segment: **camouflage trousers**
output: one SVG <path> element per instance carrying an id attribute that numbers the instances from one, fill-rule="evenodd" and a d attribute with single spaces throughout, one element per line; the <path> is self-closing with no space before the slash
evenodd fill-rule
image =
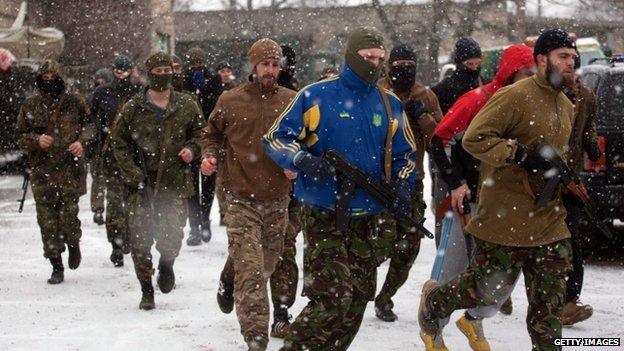
<path id="1" fill-rule="evenodd" d="M 310 301 L 291 325 L 282 350 L 303 350 L 328 351 L 347 350 L 359 329 L 367 303 L 374 298 L 376 287 L 376 268 L 390 254 L 396 235 L 392 221 L 387 214 L 350 219 L 348 232 L 340 232 L 335 228 L 335 213 L 303 205 L 301 219 L 305 242 L 304 257 L 304 282 L 303 293 Z"/>
<path id="2" fill-rule="evenodd" d="M 153 218 L 146 198 L 142 192 L 134 191 L 129 191 L 128 198 L 128 216 L 130 227 L 130 236 L 131 252 L 134 263 L 136 275 L 140 282 L 149 282 L 154 272 L 152 262 L 151 248 L 155 240 L 157 250 L 160 254 L 160 259 L 169 261 L 175 259 L 179 253 L 184 235 L 183 230 L 186 223 L 187 214 L 186 199 L 175 196 L 157 195 L 154 204 L 154 218 Z"/>
<path id="3" fill-rule="evenodd" d="M 106 176 L 105 176 L 103 163 L 100 156 L 94 156 L 93 157 L 89 164 L 89 170 L 91 174 L 92 179 L 90 201 L 91 211 L 95 213 L 96 212 L 104 212 L 105 208 L 104 199 L 105 199 L 106 183 Z"/>
<path id="4" fill-rule="evenodd" d="M 427 303 L 435 315 L 441 319 L 449 317 L 454 310 L 493 305 L 508 296 L 518 276 L 522 272 L 525 278 L 526 292 L 529 304 L 527 315 L 527 326 L 534 350 L 560 350 L 561 346 L 554 346 L 553 341 L 562 335 L 560 316 L 565 302 L 564 296 L 572 252 L 569 238 L 551 244 L 537 247 L 510 247 L 487 242 L 475 238 L 475 251 L 467 271 L 447 283 L 435 288 L 428 297 Z"/>
<path id="5" fill-rule="evenodd" d="M 65 195 L 58 191 L 55 196 L 50 196 L 43 198 L 35 198 L 37 218 L 41 233 L 44 253 L 44 257 L 50 259 L 59 257 L 65 250 L 65 244 L 69 245 L 78 244 L 82 235 L 81 228 L 81 223 L 78 217 L 79 208 L 78 203 L 79 197 L 75 195 Z"/>
<path id="6" fill-rule="evenodd" d="M 120 247 L 125 243 L 127 244 L 129 240 L 129 229 L 126 199 L 128 198 L 128 190 L 117 170 L 110 170 L 106 172 L 106 228 L 108 241 L 115 244 Z"/>
<path id="7" fill-rule="evenodd" d="M 288 216 L 287 209 L 289 198 L 267 201 L 253 200 L 236 196 L 232 194 L 226 194 L 226 199 L 228 206 L 226 214 L 229 258 L 234 271 L 234 299 L 237 315 L 245 341 L 249 342 L 252 338 L 265 347 L 268 342 L 269 314 L 269 301 L 267 289 L 267 283 L 270 276 L 273 272 L 283 248 L 284 234 Z"/>
<path id="8" fill-rule="evenodd" d="M 300 203 L 295 200 L 290 200 L 288 208 L 288 222 L 285 235 L 284 243 L 284 247 L 276 266 L 275 270 L 270 278 L 271 295 L 274 306 L 282 306 L 289 308 L 294 304 L 299 276 L 299 272 L 295 257 L 296 257 L 296 239 L 298 234 L 301 230 L 300 217 Z"/>
<path id="9" fill-rule="evenodd" d="M 397 235 L 390 258 L 389 269 L 384 283 L 381 290 L 375 299 L 375 306 L 382 308 L 393 308 L 394 305 L 392 299 L 398 290 L 406 281 L 412 266 L 419 252 L 422 235 L 418 232 L 414 231 L 410 225 L 404 222 L 399 220 L 396 225 Z M 426 205 L 422 198 L 422 192 L 415 192 L 412 196 L 412 218 L 419 221 L 425 216 Z"/>

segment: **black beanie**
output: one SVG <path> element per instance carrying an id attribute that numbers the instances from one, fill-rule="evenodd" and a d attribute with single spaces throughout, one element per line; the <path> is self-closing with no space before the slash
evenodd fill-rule
<path id="1" fill-rule="evenodd" d="M 415 62 L 417 61 L 417 57 L 415 53 L 409 46 L 404 44 L 399 45 L 394 47 L 391 51 L 389 58 L 389 65 L 396 61 L 405 60 L 410 60 Z"/>
<path id="2" fill-rule="evenodd" d="M 133 68 L 133 64 L 132 60 L 128 57 L 124 55 L 117 55 L 114 59 L 112 65 L 112 69 L 115 69 L 125 71 L 131 70 Z"/>
<path id="3" fill-rule="evenodd" d="M 556 29 L 551 29 L 543 31 L 538 38 L 535 44 L 533 55 L 535 59 L 539 55 L 546 55 L 550 52 L 556 49 L 561 48 L 571 48 L 576 49 L 576 45 L 569 35 L 567 31 L 558 28 Z"/>
<path id="4" fill-rule="evenodd" d="M 287 45 L 281 45 L 282 53 L 283 53 L 284 61 L 285 66 L 290 67 L 295 66 L 296 62 L 296 54 L 293 48 Z"/>
<path id="5" fill-rule="evenodd" d="M 221 70 L 222 69 L 227 68 L 232 69 L 232 66 L 226 61 L 221 61 L 217 66 L 217 71 Z"/>
<path id="6" fill-rule="evenodd" d="M 457 65 L 467 60 L 474 58 L 481 58 L 482 54 L 481 49 L 478 43 L 473 39 L 469 37 L 462 37 L 457 41 L 455 45 L 454 56 L 454 60 Z"/>

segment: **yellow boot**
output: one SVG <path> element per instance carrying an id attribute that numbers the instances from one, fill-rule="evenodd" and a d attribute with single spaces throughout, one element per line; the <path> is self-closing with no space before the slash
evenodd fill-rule
<path id="1" fill-rule="evenodd" d="M 469 344 L 472 350 L 477 351 L 490 351 L 491 349 L 489 344 L 483 333 L 483 329 L 481 320 L 475 320 L 471 321 L 462 316 L 456 323 L 459 330 L 468 338 Z"/>
<path id="2" fill-rule="evenodd" d="M 444 341 L 441 334 L 437 334 L 434 336 L 421 331 L 420 336 L 423 341 L 425 345 L 425 351 L 448 351 L 447 347 L 445 346 Z"/>

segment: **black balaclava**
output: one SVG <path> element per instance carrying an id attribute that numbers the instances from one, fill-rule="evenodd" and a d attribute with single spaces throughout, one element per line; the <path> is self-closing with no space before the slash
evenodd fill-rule
<path id="1" fill-rule="evenodd" d="M 171 57 L 167 54 L 163 52 L 157 52 L 148 58 L 145 65 L 147 70 L 147 74 L 148 82 L 149 89 L 156 91 L 165 91 L 171 87 L 172 78 L 172 74 L 168 74 L 158 75 L 151 73 L 151 70 L 157 67 L 164 66 L 172 66 L 172 62 Z"/>
<path id="2" fill-rule="evenodd" d="M 56 61 L 50 60 L 46 60 L 40 67 L 37 74 L 36 81 L 36 85 L 39 90 L 43 93 L 51 97 L 56 98 L 60 96 L 65 90 L 65 85 L 64 81 L 61 77 L 62 70 L 60 65 Z M 45 80 L 41 77 L 45 74 L 53 74 L 57 76 L 52 80 Z"/>
<path id="3" fill-rule="evenodd" d="M 366 60 L 356 52 L 362 49 L 366 49 L 377 48 L 385 50 L 383 38 L 382 34 L 375 27 L 361 27 L 355 29 L 349 34 L 345 56 L 345 60 L 348 66 L 362 79 L 371 85 L 379 79 L 383 64 L 381 63 L 377 66 L 374 65 Z"/>
<path id="4" fill-rule="evenodd" d="M 120 79 L 114 76 L 114 80 L 111 84 L 112 88 L 120 94 L 123 94 L 131 91 L 133 86 L 131 80 L 131 73 L 126 78 Z M 124 55 L 117 55 L 113 61 L 112 65 L 112 69 L 114 70 L 131 71 L 133 67 L 133 63 L 131 59 Z"/>
<path id="5" fill-rule="evenodd" d="M 393 89 L 403 92 L 410 90 L 416 81 L 416 68 L 417 58 L 415 52 L 407 45 L 402 44 L 393 48 L 389 57 L 389 75 Z M 415 62 L 410 65 L 393 66 L 393 62 L 407 60 Z"/>
<path id="6" fill-rule="evenodd" d="M 479 78 L 481 66 L 476 70 L 469 69 L 462 63 L 465 61 L 474 58 L 481 58 L 482 54 L 480 46 L 473 38 L 467 37 L 462 37 L 457 40 L 453 55 L 456 66 L 456 72 L 464 79 L 471 81 L 476 80 Z"/>
<path id="7" fill-rule="evenodd" d="M 52 80 L 45 80 L 39 75 L 36 80 L 36 84 L 38 89 L 42 92 L 54 98 L 56 98 L 62 94 L 65 90 L 65 86 L 64 82 L 62 78 L 58 76 Z"/>

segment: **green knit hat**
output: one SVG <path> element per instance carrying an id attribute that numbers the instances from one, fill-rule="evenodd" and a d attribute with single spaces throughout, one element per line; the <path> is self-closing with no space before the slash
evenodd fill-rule
<path id="1" fill-rule="evenodd" d="M 157 67 L 164 66 L 172 66 L 172 61 L 171 56 L 163 52 L 158 52 L 153 54 L 146 60 L 145 65 L 148 72 Z"/>
<path id="2" fill-rule="evenodd" d="M 204 51 L 200 48 L 198 47 L 193 47 L 186 52 L 185 57 L 186 60 L 186 64 L 190 66 L 193 65 L 200 65 L 205 66 L 206 64 L 206 55 Z"/>
<path id="3" fill-rule="evenodd" d="M 345 55 L 345 60 L 348 66 L 362 79 L 369 83 L 374 83 L 379 77 L 382 65 L 376 66 L 366 60 L 356 52 L 362 49 L 367 49 L 376 48 L 385 50 L 384 41 L 383 36 L 380 31 L 373 27 L 359 27 L 350 32 L 348 39 L 346 52 Z"/>

